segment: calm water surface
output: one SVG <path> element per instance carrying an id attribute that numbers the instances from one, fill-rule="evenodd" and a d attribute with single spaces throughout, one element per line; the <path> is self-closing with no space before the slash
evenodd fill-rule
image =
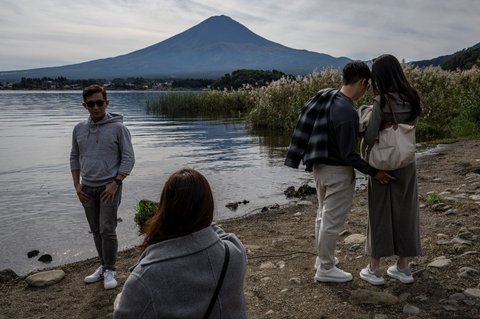
<path id="1" fill-rule="evenodd" d="M 75 124 L 88 117 L 88 113 L 81 105 L 81 92 L 0 92 L 0 269 L 10 268 L 19 274 L 25 274 L 35 269 L 55 266 L 96 256 L 93 243 L 84 214 L 83 209 L 74 192 L 69 166 L 69 156 L 72 130 Z M 179 168 L 190 167 L 201 171 L 208 179 L 213 189 L 216 207 L 216 220 L 227 219 L 257 212 L 264 206 L 287 203 L 283 191 L 290 185 L 298 186 L 306 182 L 312 183 L 310 174 L 304 172 L 303 168 L 295 170 L 282 166 L 286 149 L 285 140 L 278 145 L 278 139 L 266 138 L 249 133 L 242 121 L 229 119 L 211 121 L 195 119 L 170 119 L 146 113 L 146 100 L 161 94 L 176 94 L 153 92 L 110 92 L 110 111 L 124 113 L 125 122 L 131 133 L 136 156 L 136 163 L 131 175 L 125 182 L 119 216 L 123 221 L 118 224 L 119 249 L 131 247 L 139 243 L 142 239 L 133 220 L 136 203 L 141 199 L 158 200 L 160 191 L 169 175 Z M 28 259 L 27 252 L 34 249 L 53 256 L 53 262 L 47 265 L 40 262 L 36 258 Z M 249 200 L 248 205 L 240 205 L 236 211 L 231 211 L 225 207 L 228 202 Z"/>

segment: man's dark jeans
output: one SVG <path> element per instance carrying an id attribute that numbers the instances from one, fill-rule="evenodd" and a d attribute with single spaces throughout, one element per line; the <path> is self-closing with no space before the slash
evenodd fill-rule
<path id="1" fill-rule="evenodd" d="M 89 200 L 83 204 L 85 212 L 91 231 L 93 235 L 95 244 L 101 264 L 107 269 L 115 270 L 116 257 L 117 253 L 118 245 L 116 233 L 117 221 L 117 211 L 121 201 L 122 186 L 120 185 L 114 198 L 113 202 L 106 203 L 101 201 L 101 193 L 105 190 L 105 186 L 95 187 L 83 186 L 83 191 L 89 196 Z"/>

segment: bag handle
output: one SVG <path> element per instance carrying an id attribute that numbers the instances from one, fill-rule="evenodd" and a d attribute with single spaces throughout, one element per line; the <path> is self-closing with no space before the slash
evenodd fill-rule
<path id="1" fill-rule="evenodd" d="M 226 272 L 229 263 L 229 259 L 230 253 L 228 245 L 224 241 L 225 255 L 225 256 L 222 270 L 215 290 L 211 300 L 208 308 L 203 318 L 205 319 L 209 317 L 209 316 L 212 311 L 218 297 L 218 295 L 222 286 Z"/>
<path id="2" fill-rule="evenodd" d="M 390 124 L 389 125 L 382 127 L 384 128 L 390 126 L 392 126 L 396 129 L 397 128 L 399 123 L 398 122 L 396 117 L 396 113 L 394 112 L 391 103 L 390 105 L 390 100 L 387 100 L 387 103 L 389 107 L 392 114 L 393 118 L 392 124 L 388 123 L 386 124 Z M 413 124 L 411 125 L 415 126 L 417 125 Z"/>
<path id="3" fill-rule="evenodd" d="M 387 100 L 387 103 L 393 116 L 393 123 L 396 125 L 398 125 L 398 122 L 397 121 L 395 112 L 394 112 L 389 100 Z"/>

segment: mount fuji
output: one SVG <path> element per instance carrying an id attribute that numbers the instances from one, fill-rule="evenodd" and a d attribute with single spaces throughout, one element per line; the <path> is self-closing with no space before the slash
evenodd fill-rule
<path id="1" fill-rule="evenodd" d="M 85 79 L 89 78 L 106 79 L 134 77 L 155 78 L 215 78 L 238 69 L 278 70 L 293 75 L 300 75 L 309 73 L 316 69 L 320 70 L 326 67 L 341 68 L 351 60 L 345 57 L 333 57 L 329 55 L 310 51 L 290 48 L 268 40 L 256 34 L 243 25 L 227 16 L 222 15 L 211 17 L 185 31 L 163 41 L 139 50 L 123 55 L 63 66 L 0 72 L 0 80 L 19 80 L 23 77 L 27 78 L 56 77 L 61 76 L 71 79 Z"/>

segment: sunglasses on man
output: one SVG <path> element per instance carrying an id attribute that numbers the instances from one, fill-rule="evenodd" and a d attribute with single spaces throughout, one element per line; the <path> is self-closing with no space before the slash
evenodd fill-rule
<path id="1" fill-rule="evenodd" d="M 93 101 L 86 101 L 85 103 L 89 108 L 93 108 L 96 104 L 99 107 L 103 107 L 105 102 L 105 100 L 99 100 L 101 99 Z"/>

